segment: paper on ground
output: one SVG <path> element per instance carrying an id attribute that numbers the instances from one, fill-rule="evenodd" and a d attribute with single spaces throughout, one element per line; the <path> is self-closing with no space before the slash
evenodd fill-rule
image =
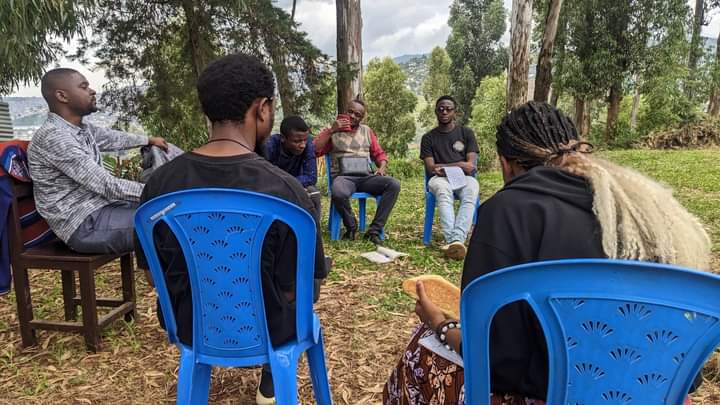
<path id="1" fill-rule="evenodd" d="M 377 247 L 376 251 L 363 253 L 362 252 L 361 256 L 375 263 L 381 264 L 388 263 L 394 260 L 399 257 L 403 256 L 407 256 L 407 254 L 383 247 Z"/>
<path id="2" fill-rule="evenodd" d="M 466 178 L 464 173 L 462 169 L 458 167 L 454 167 L 444 167 L 444 171 L 449 183 L 452 190 L 456 190 L 462 188 L 466 185 Z"/>
<path id="3" fill-rule="evenodd" d="M 379 253 L 387 257 L 391 260 L 393 260 L 399 257 L 406 256 L 408 256 L 408 254 L 396 251 L 392 249 L 380 246 L 375 250 Z"/>
<path id="4" fill-rule="evenodd" d="M 435 334 L 422 338 L 417 342 L 422 346 L 426 348 L 436 354 L 460 366 L 460 367 L 464 367 L 463 358 L 455 352 L 448 350 L 445 346 L 441 344 Z"/>

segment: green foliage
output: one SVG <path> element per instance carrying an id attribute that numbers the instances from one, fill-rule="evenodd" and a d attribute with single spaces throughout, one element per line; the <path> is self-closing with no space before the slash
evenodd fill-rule
<path id="1" fill-rule="evenodd" d="M 447 52 L 451 60 L 450 72 L 452 92 L 458 102 L 460 113 L 459 119 L 462 124 L 469 119 L 474 92 L 484 77 L 501 73 L 507 67 L 508 57 L 506 50 L 502 44 L 501 39 L 506 29 L 506 12 L 502 0 L 454 0 L 451 6 L 449 24 L 452 30 L 446 46 Z"/>
<path id="2" fill-rule="evenodd" d="M 451 61 L 445 49 L 440 47 L 435 47 L 432 52 L 428 61 L 428 74 L 422 86 L 422 95 L 426 104 L 425 108 L 420 112 L 419 117 L 420 122 L 425 130 L 429 130 L 436 125 L 436 118 L 434 109 L 436 100 L 441 96 L 450 94 L 450 77 L 449 72 Z"/>
<path id="3" fill-rule="evenodd" d="M 490 169 L 495 165 L 496 159 L 496 150 L 495 143 L 497 126 L 505 115 L 505 104 L 507 80 L 505 74 L 497 76 L 487 77 L 483 79 L 478 87 L 472 103 L 472 116 L 468 125 L 475 132 L 480 152 L 478 165 L 479 169 L 484 170 Z"/>
<path id="4" fill-rule="evenodd" d="M 367 124 L 376 132 L 385 151 L 397 157 L 403 157 L 408 152 L 408 144 L 415 136 L 416 130 L 414 112 L 417 101 L 416 96 L 405 86 L 406 76 L 400 66 L 387 56 L 383 59 L 374 59 L 370 61 L 364 79 L 364 97 L 367 104 Z"/>
<path id="5" fill-rule="evenodd" d="M 23 83 L 27 84 L 39 81 L 45 70 L 46 66 L 57 60 L 63 53 L 61 41 L 68 42 L 76 35 L 82 35 L 88 14 L 94 6 L 95 0 L 67 1 L 53 1 L 5 0 L 0 2 L 0 83 L 0 95 L 10 93 Z"/>
<path id="6" fill-rule="evenodd" d="M 256 55 L 272 68 L 277 80 L 280 104 L 284 112 L 328 118 L 328 99 L 333 98 L 334 84 L 330 81 L 331 65 L 326 56 L 313 46 L 285 11 L 264 0 L 225 1 L 221 0 L 171 0 L 162 2 L 98 0 L 99 6 L 92 20 L 93 27 L 101 27 L 95 34 L 92 41 L 83 43 L 76 57 L 83 58 L 87 52 L 93 52 L 110 80 L 102 101 L 112 109 L 123 114 L 124 118 L 138 117 L 150 134 L 162 136 L 186 150 L 202 144 L 207 138 L 207 123 L 201 112 L 196 91 L 197 78 L 210 61 L 223 54 L 240 51 Z"/>
<path id="7" fill-rule="evenodd" d="M 644 79 L 641 89 L 647 104 L 647 112 L 640 117 L 639 126 L 639 134 L 644 135 L 654 131 L 680 124 L 697 120 L 700 99 L 688 97 L 687 88 L 698 86 L 690 76 L 690 72 L 687 66 L 687 54 L 689 50 L 689 44 L 686 37 L 685 22 L 674 22 L 668 29 L 667 35 L 652 48 L 646 69 L 643 75 Z"/>

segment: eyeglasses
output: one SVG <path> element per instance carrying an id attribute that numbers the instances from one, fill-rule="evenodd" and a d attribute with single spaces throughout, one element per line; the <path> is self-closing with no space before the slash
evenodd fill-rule
<path id="1" fill-rule="evenodd" d="M 348 109 L 347 114 L 351 115 L 358 119 L 362 119 L 363 117 L 363 113 L 357 111 L 351 110 L 353 109 Z"/>
<path id="2" fill-rule="evenodd" d="M 453 112 L 455 109 L 453 107 L 439 106 L 441 107 L 437 107 L 436 110 L 438 113 L 449 112 Z"/>

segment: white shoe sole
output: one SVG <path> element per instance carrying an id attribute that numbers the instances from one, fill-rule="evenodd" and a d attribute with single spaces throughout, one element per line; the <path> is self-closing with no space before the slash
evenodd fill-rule
<path id="1" fill-rule="evenodd" d="M 268 398 L 263 396 L 258 387 L 258 388 L 256 392 L 256 404 L 259 405 L 275 405 L 276 403 L 275 398 L 273 397 Z"/>

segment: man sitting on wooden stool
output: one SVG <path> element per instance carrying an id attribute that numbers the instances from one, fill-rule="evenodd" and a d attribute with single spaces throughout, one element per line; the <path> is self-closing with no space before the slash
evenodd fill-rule
<path id="1" fill-rule="evenodd" d="M 72 69 L 60 68 L 49 71 L 42 77 L 41 90 L 49 108 L 48 118 L 33 137 L 28 149 L 28 160 L 37 210 L 48 223 L 53 232 L 72 249 L 80 253 L 119 254 L 130 252 L 134 249 L 133 238 L 134 232 L 133 219 L 144 184 L 115 177 L 103 168 L 101 152 L 122 150 L 145 145 L 156 145 L 167 151 L 167 144 L 163 138 L 131 134 L 83 123 L 83 117 L 97 111 L 95 92 L 83 75 Z"/>

